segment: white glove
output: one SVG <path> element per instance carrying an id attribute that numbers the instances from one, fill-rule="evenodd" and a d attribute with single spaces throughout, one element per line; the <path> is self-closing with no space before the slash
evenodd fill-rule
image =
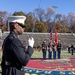
<path id="1" fill-rule="evenodd" d="M 32 47 L 33 49 L 34 44 L 34 40 L 31 36 L 31 38 L 29 38 L 28 43 L 28 45 Z"/>

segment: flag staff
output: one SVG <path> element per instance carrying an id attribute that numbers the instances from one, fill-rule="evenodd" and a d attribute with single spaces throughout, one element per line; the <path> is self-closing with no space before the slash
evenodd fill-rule
<path id="1" fill-rule="evenodd" d="M 52 46 L 52 23 L 50 26 L 50 46 Z"/>

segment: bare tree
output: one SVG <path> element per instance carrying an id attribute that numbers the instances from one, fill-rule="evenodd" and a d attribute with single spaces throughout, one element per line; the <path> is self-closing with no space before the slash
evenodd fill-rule
<path id="1" fill-rule="evenodd" d="M 54 13 L 54 10 L 51 8 L 47 8 L 47 13 L 45 13 L 45 18 L 46 22 L 50 22 L 52 17 Z"/>
<path id="2" fill-rule="evenodd" d="M 1 24 L 6 24 L 7 17 L 10 15 L 5 11 L 1 12 L 3 11 L 0 11 L 0 24 L 3 25 Z"/>
<path id="3" fill-rule="evenodd" d="M 68 26 L 71 27 L 74 20 L 74 13 L 70 12 L 67 17 L 68 21 Z"/>
<path id="4" fill-rule="evenodd" d="M 68 26 L 68 21 L 67 16 L 63 15 L 62 18 L 63 24 L 66 26 Z"/>
<path id="5" fill-rule="evenodd" d="M 44 10 L 42 8 L 38 8 L 34 10 L 35 15 L 39 21 L 43 21 L 44 14 Z"/>
<path id="6" fill-rule="evenodd" d="M 55 17 L 56 23 L 57 21 L 59 25 L 61 25 L 62 15 L 63 14 L 56 14 Z"/>

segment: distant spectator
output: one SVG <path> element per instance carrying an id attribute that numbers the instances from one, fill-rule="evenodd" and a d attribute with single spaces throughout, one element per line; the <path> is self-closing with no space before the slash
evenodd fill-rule
<path id="1" fill-rule="evenodd" d="M 70 53 L 70 45 L 68 48 L 68 53 Z"/>
<path id="2" fill-rule="evenodd" d="M 74 47 L 72 43 L 71 46 L 72 56 L 74 52 Z"/>

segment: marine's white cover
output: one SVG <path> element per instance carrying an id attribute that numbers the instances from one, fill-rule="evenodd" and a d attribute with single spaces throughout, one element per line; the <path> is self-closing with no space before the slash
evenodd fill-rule
<path id="1" fill-rule="evenodd" d="M 25 19 L 26 21 L 26 16 L 11 16 L 9 17 L 8 18 L 8 22 L 17 22 L 23 24 L 24 24 Z"/>

